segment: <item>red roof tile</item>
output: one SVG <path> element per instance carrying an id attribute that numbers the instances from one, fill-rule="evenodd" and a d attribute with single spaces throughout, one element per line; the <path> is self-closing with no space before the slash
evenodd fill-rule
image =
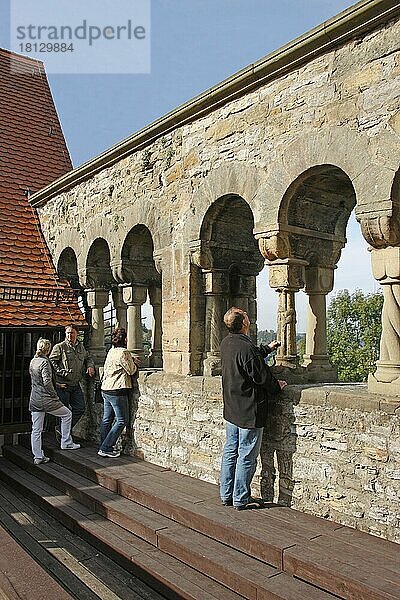
<path id="1" fill-rule="evenodd" d="M 57 274 L 41 230 L 36 211 L 28 204 L 27 193 L 37 191 L 70 170 L 72 166 L 43 65 L 40 61 L 28 58 L 0 49 L 0 285 L 22 287 L 55 287 L 59 285 Z M 83 317 L 76 303 L 72 301 L 62 303 L 57 306 L 49 301 L 32 301 L 14 302 L 0 299 L 0 326 L 61 326 L 67 322 L 76 321 L 83 324 Z"/>

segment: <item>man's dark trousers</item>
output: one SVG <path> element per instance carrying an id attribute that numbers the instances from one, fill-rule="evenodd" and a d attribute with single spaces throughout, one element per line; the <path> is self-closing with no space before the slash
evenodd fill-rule
<path id="1" fill-rule="evenodd" d="M 72 418 L 71 431 L 76 424 L 81 418 L 85 411 L 85 401 L 83 393 L 81 388 L 79 385 L 73 386 L 67 385 L 67 388 L 57 388 L 57 393 L 60 400 L 63 404 L 71 409 L 72 413 Z"/>

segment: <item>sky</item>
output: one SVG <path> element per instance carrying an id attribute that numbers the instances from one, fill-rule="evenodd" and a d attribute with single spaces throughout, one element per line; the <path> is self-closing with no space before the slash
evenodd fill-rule
<path id="1" fill-rule="evenodd" d="M 149 0 L 151 8 L 151 26 L 148 34 L 151 65 L 148 73 L 114 74 L 49 74 L 48 78 L 74 166 L 78 166 L 123 139 L 244 67 L 256 61 L 353 4 L 348 0 L 241 0 Z M 375 291 L 379 288 L 371 274 L 369 253 L 353 215 L 347 230 L 348 241 L 335 274 L 335 292 L 341 289 Z M 269 290 L 267 268 L 258 277 L 258 329 L 276 329 L 276 292 Z M 123 7 L 132 6 L 142 0 L 96 0 L 68 0 L 69 10 L 85 7 L 88 19 L 95 20 L 98 13 L 107 10 L 123 12 Z M 0 0 L 0 47 L 10 48 L 10 15 L 18 9 L 22 10 L 25 0 Z M 305 331 L 306 295 L 301 292 L 297 294 L 298 330 Z M 51 1 L 53 10 L 62 0 L 30 0 L 37 7 Z M 99 51 L 97 58 L 99 72 L 109 57 Z M 128 56 L 124 54 L 120 63 L 126 65 Z"/>

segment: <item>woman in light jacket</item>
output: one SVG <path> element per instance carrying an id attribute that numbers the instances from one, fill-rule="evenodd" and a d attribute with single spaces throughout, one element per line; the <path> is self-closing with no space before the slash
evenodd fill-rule
<path id="1" fill-rule="evenodd" d="M 32 385 L 30 397 L 29 409 L 31 412 L 32 422 L 31 445 L 35 465 L 49 462 L 50 459 L 44 455 L 42 448 L 42 433 L 46 412 L 61 418 L 61 449 L 78 449 L 81 445 L 73 443 L 70 432 L 72 416 L 70 409 L 63 405 L 57 395 L 55 388 L 55 374 L 53 366 L 48 358 L 51 348 L 51 342 L 46 339 L 40 338 L 37 343 L 37 349 L 34 358 L 31 360 L 29 369 Z"/>
<path id="2" fill-rule="evenodd" d="M 120 328 L 115 330 L 112 336 L 112 347 L 109 351 L 105 361 L 101 387 L 104 404 L 104 412 L 102 421 L 100 427 L 100 434 L 101 442 L 98 455 L 105 457 L 116 458 L 120 456 L 120 452 L 115 449 L 115 445 L 124 428 L 128 423 L 129 412 L 128 403 L 128 395 L 129 391 L 132 387 L 132 380 L 131 376 L 135 374 L 137 367 L 130 353 L 126 348 L 126 341 L 127 335 L 125 329 Z"/>

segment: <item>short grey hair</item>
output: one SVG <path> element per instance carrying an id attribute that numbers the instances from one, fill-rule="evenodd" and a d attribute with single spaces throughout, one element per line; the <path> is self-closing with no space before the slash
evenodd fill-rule
<path id="1" fill-rule="evenodd" d="M 50 340 L 43 338 L 39 338 L 38 342 L 37 343 L 36 355 L 37 357 L 42 356 L 44 356 L 48 354 L 50 350 L 52 345 Z"/>
<path id="2" fill-rule="evenodd" d="M 230 333 L 239 333 L 243 326 L 244 320 L 247 314 L 243 309 L 236 307 L 232 307 L 224 314 L 224 322 Z"/>

